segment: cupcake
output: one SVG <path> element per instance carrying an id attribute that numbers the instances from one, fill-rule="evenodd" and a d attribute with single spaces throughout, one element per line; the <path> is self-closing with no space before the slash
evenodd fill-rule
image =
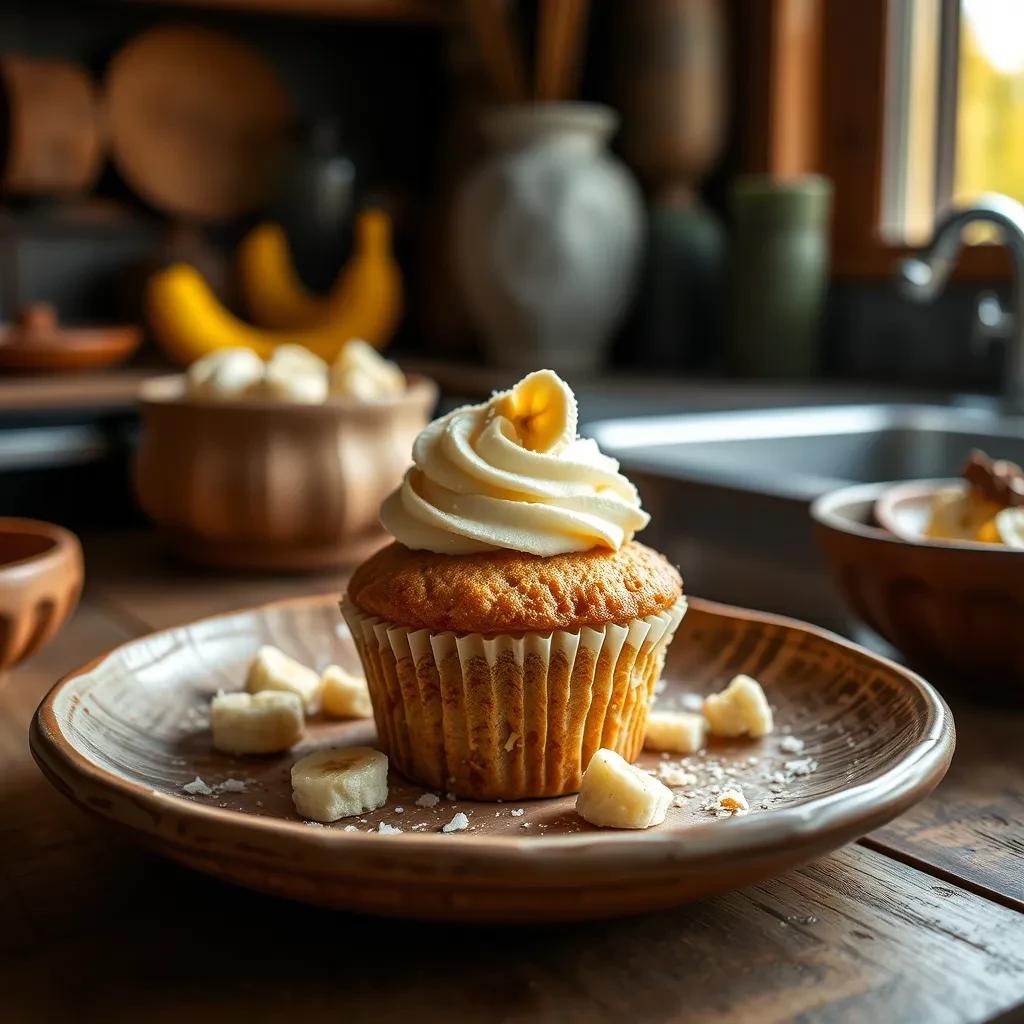
<path id="1" fill-rule="evenodd" d="M 632 539 L 648 522 L 634 487 L 592 440 L 576 438 L 577 410 L 573 393 L 554 372 L 542 369 L 481 405 L 462 407 L 427 426 L 413 445 L 414 465 L 382 506 L 381 521 L 396 540 L 356 569 L 341 605 L 365 669 L 381 745 L 399 771 L 420 784 L 475 799 L 522 799 L 574 792 L 592 755 L 604 746 L 633 761 L 642 747 L 646 720 L 670 641 L 686 609 L 679 573 L 660 555 Z"/>

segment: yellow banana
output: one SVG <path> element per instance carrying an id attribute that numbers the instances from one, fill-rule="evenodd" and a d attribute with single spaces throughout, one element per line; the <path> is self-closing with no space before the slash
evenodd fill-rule
<path id="1" fill-rule="evenodd" d="M 243 240 L 238 250 L 239 278 L 245 306 L 254 323 L 266 328 L 291 329 L 343 324 L 350 337 L 359 337 L 379 348 L 390 341 L 402 312 L 402 282 L 400 270 L 391 253 L 391 220 L 385 212 L 373 208 L 359 213 L 356 223 L 355 250 L 326 296 L 316 295 L 307 289 L 294 270 L 286 236 L 280 224 L 268 223 L 257 226 Z"/>
<path id="2" fill-rule="evenodd" d="M 350 324 L 332 321 L 321 327 L 274 331 L 254 327 L 241 320 L 223 306 L 200 273 L 193 266 L 178 263 L 156 273 L 148 281 L 146 295 L 146 312 L 152 334 L 168 354 L 178 362 L 187 365 L 215 350 L 234 347 L 249 348 L 263 359 L 268 360 L 278 346 L 286 344 L 302 345 L 328 362 L 333 362 L 353 334 Z"/>

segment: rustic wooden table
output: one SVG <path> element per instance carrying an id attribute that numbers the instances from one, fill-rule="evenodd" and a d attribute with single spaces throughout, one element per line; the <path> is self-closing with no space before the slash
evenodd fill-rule
<path id="1" fill-rule="evenodd" d="M 1024 1019 L 1024 714 L 954 702 L 959 746 L 949 775 L 932 797 L 888 827 L 782 878 L 690 906 L 626 920 L 544 928 L 446 927 L 357 918 L 278 901 L 188 872 L 134 847 L 109 827 L 80 813 L 45 782 L 29 756 L 26 727 L 39 700 L 61 674 L 127 638 L 211 613 L 279 597 L 339 589 L 340 576 L 269 578 L 212 576 L 165 562 L 148 534 L 129 534 L 86 542 L 88 586 L 78 613 L 49 647 L 10 675 L 0 687 L 0 1019 L 7 1021 L 313 1021 L 537 1020 L 542 1021 L 786 1021 L 956 1022 Z"/>

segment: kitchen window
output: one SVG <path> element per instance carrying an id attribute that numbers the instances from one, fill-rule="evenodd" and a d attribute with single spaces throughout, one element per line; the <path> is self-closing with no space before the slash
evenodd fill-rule
<path id="1" fill-rule="evenodd" d="M 816 12 L 821 21 L 820 52 L 822 75 L 820 166 L 835 182 L 834 266 L 840 276 L 888 276 L 898 259 L 930 238 L 937 215 L 953 204 L 968 203 L 984 192 L 999 191 L 1024 202 L 1024 4 L 1011 0 L 864 0 L 860 3 L 822 3 Z M 1001 245 L 970 246 L 961 258 L 961 276 L 992 277 L 1006 274 L 1008 261 Z M 969 242 L 995 242 L 991 229 L 981 228 Z"/>

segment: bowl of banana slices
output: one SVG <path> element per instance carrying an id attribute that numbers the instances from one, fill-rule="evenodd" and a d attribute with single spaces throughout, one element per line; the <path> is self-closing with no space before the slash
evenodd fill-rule
<path id="1" fill-rule="evenodd" d="M 1024 617 L 1024 472 L 1016 465 L 973 452 L 959 478 L 859 485 L 834 491 L 819 498 L 812 507 L 817 535 L 838 585 L 854 613 L 934 678 L 969 683 L 974 694 L 1018 704 L 1024 696 L 1024 647 L 1019 640 Z"/>
<path id="2" fill-rule="evenodd" d="M 161 529 L 173 550 L 189 560 L 213 567 L 275 571 L 316 571 L 342 566 L 363 558 L 386 540 L 377 518 L 380 502 L 400 481 L 408 465 L 412 442 L 434 412 L 437 386 L 427 378 L 407 376 L 363 341 L 351 340 L 331 365 L 300 345 L 280 345 L 265 360 L 250 349 L 228 348 L 214 351 L 191 365 L 186 373 L 147 380 L 140 390 L 142 435 L 134 467 L 135 490 L 143 510 Z"/>

